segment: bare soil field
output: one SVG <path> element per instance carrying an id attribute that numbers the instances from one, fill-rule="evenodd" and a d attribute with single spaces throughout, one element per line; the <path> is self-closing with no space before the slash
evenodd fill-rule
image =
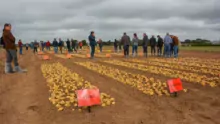
<path id="1" fill-rule="evenodd" d="M 165 63 L 171 64 L 175 64 L 176 60 L 154 57 L 142 58 L 144 57 L 130 58 L 126 61 L 121 54 L 119 55 L 112 54 L 112 58 L 106 58 L 105 56 L 106 52 L 101 54 L 97 54 L 97 58 L 93 60 L 87 59 L 85 51 L 75 56 L 73 55 L 71 59 L 65 59 L 65 54 L 59 54 L 58 56 L 51 53 L 47 53 L 51 58 L 51 60 L 41 60 L 39 55 L 35 55 L 30 51 L 24 51 L 24 55 L 18 57 L 21 67 L 26 68 L 29 72 L 21 74 L 17 73 L 13 74 L 4 74 L 4 53 L 1 51 L 0 76 L 0 124 L 178 124 L 220 124 L 219 114 L 220 115 L 220 78 L 217 73 L 220 71 L 220 53 L 206 53 L 185 51 L 181 51 L 180 55 L 182 64 L 177 65 L 180 67 L 186 67 L 185 63 L 191 63 L 190 68 L 186 68 L 179 71 L 179 69 L 174 67 L 172 68 L 166 67 L 166 69 L 161 67 Z M 47 79 L 44 77 L 41 68 L 44 63 L 49 65 L 58 62 L 60 63 L 65 67 L 69 69 L 72 73 L 76 73 L 92 84 L 98 87 L 100 91 L 111 95 L 115 100 L 115 105 L 105 106 L 98 106 L 92 107 L 92 112 L 88 113 L 85 109 L 81 112 L 76 111 L 66 108 L 62 111 L 57 111 L 57 109 L 49 100 L 50 94 Z M 183 76 L 182 83 L 187 92 L 182 91 L 178 93 L 178 97 L 174 97 L 163 95 L 158 95 L 158 93 L 154 91 L 154 95 L 148 95 L 138 89 L 139 87 L 133 87 L 126 83 L 122 77 L 124 72 L 134 75 L 142 75 L 154 79 L 156 86 L 157 79 L 164 83 L 169 79 L 176 77 L 175 73 L 179 76 Z M 205 85 L 193 81 L 193 76 L 204 77 Z M 150 63 L 145 63 L 135 62 L 135 61 L 143 61 L 161 62 L 162 64 L 157 66 Z M 212 75 L 207 72 L 207 74 L 205 69 L 209 68 L 209 66 L 216 70 Z M 134 69 L 129 63 L 142 67 L 144 65 L 149 68 L 144 69 L 138 68 Z M 115 70 L 120 71 L 117 76 L 113 77 Z M 192 77 L 187 78 L 187 73 L 190 73 Z M 138 83 L 137 81 L 131 81 L 131 84 Z M 130 81 L 133 78 L 129 77 L 125 77 Z M 112 60 L 119 62 L 117 63 L 111 63 Z M 199 68 L 197 64 L 201 64 L 201 69 Z M 154 70 L 153 67 L 156 69 L 161 69 L 161 71 Z M 136 60 L 132 62 L 130 61 L 134 59 Z M 197 73 L 199 69 L 202 71 Z M 212 87 L 212 83 L 216 84 Z M 121 63 L 125 65 L 120 65 Z"/>

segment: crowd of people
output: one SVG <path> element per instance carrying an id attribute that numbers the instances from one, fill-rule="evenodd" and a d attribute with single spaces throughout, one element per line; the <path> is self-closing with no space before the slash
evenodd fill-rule
<path id="1" fill-rule="evenodd" d="M 115 53 L 122 49 L 122 45 L 123 47 L 124 53 L 124 57 L 128 58 L 129 56 L 129 50 L 131 45 L 132 47 L 132 56 L 134 57 L 138 55 L 138 49 L 139 45 L 142 45 L 143 53 L 143 54 L 146 58 L 148 55 L 148 47 L 150 46 L 151 55 L 156 57 L 156 51 L 158 56 L 170 57 L 174 56 L 173 57 L 177 58 L 179 49 L 178 51 L 179 40 L 177 36 L 171 35 L 168 32 L 164 38 L 162 38 L 159 34 L 156 39 L 154 35 L 150 38 L 149 39 L 146 33 L 143 34 L 143 38 L 144 39 L 140 40 L 135 32 L 131 41 L 130 37 L 125 33 L 124 34 L 121 39 L 122 40 L 117 41 L 115 38 L 114 47 Z M 42 41 L 38 42 L 35 40 L 34 42 L 23 44 L 21 40 L 18 41 L 19 54 L 22 55 L 23 53 L 23 47 L 25 46 L 27 51 L 29 47 L 33 50 L 34 54 L 38 52 L 38 47 L 41 51 L 45 51 L 45 49 L 50 52 L 52 46 L 54 50 L 54 53 L 57 54 L 59 50 L 61 54 L 66 50 L 69 52 L 76 52 L 77 54 L 78 48 L 82 49 L 83 45 L 83 41 L 77 42 L 79 41 L 71 39 L 67 39 L 67 41 L 63 41 L 60 37 L 58 42 L 55 37 L 52 43 L 50 41 L 44 42 Z M 8 73 L 19 72 L 23 72 L 18 63 L 17 54 L 17 47 L 15 43 L 15 37 L 12 35 L 11 30 L 11 25 L 9 24 L 5 24 L 4 26 L 3 33 L 1 39 L 1 43 L 4 47 L 6 51 L 6 55 L 5 72 Z M 103 42 L 100 38 L 97 42 L 96 40 L 95 33 L 93 30 L 88 37 L 88 41 L 89 41 L 88 45 L 90 48 L 90 56 L 92 60 L 94 58 L 95 50 L 97 43 L 100 50 L 100 52 L 102 52 Z M 14 62 L 14 69 L 13 71 L 11 63 Z M 139 42 L 142 41 L 142 43 Z"/>
<path id="2" fill-rule="evenodd" d="M 159 35 L 157 36 L 157 40 L 153 34 L 151 38 L 148 38 L 147 34 L 145 33 L 143 34 L 143 38 L 144 39 L 140 40 L 135 32 L 133 35 L 133 37 L 131 40 L 130 38 L 125 32 L 120 41 L 115 40 L 114 44 L 114 48 L 115 52 L 121 50 L 121 45 L 123 45 L 124 52 L 124 56 L 127 58 L 129 55 L 129 50 L 131 45 L 132 47 L 132 55 L 133 57 L 137 56 L 138 52 L 138 48 L 141 44 L 142 45 L 143 53 L 146 58 L 148 55 L 148 47 L 150 47 L 151 55 L 155 57 L 157 52 L 157 56 L 172 57 L 172 56 L 176 58 L 178 57 L 178 50 L 179 40 L 177 36 L 171 35 L 168 32 L 164 38 L 163 38 Z M 143 42 L 140 42 L 141 40 Z"/>
<path id="3" fill-rule="evenodd" d="M 67 39 L 67 41 L 63 41 L 60 37 L 58 42 L 56 38 L 55 37 L 52 43 L 49 41 L 45 42 L 43 41 L 37 42 L 35 39 L 35 41 L 30 43 L 29 45 L 31 49 L 32 49 L 34 53 L 37 53 L 38 51 L 38 47 L 40 51 L 46 51 L 44 50 L 50 51 L 52 46 L 55 54 L 59 53 L 58 52 L 59 50 L 61 54 L 65 51 L 63 50 L 68 50 L 68 52 L 73 52 L 73 51 L 77 53 L 79 47 L 80 51 L 81 50 L 83 46 L 83 42 L 82 41 L 78 42 L 76 39 L 75 42 L 72 38 L 71 40 Z"/>

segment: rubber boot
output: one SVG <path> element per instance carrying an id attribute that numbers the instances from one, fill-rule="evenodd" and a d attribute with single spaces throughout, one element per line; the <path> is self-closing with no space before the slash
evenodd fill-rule
<path id="1" fill-rule="evenodd" d="M 11 63 L 5 63 L 5 73 L 8 74 L 9 73 L 13 73 L 13 71 Z"/>
<path id="2" fill-rule="evenodd" d="M 20 66 L 15 66 L 14 69 L 15 72 L 22 73 L 26 72 L 26 70 L 21 69 Z"/>

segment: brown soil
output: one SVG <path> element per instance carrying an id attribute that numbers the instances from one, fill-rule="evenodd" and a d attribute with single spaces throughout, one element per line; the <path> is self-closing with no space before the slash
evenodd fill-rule
<path id="1" fill-rule="evenodd" d="M 28 73 L 22 74 L 3 74 L 3 66 L 0 66 L 1 71 L 0 76 L 0 124 L 179 124 L 220 124 L 219 114 L 220 116 L 220 91 L 219 87 L 217 88 L 204 87 L 200 85 L 184 82 L 184 87 L 190 90 L 188 93 L 184 93 L 180 92 L 177 98 L 168 97 L 148 96 L 130 87 L 105 76 L 104 76 L 80 66 L 74 64 L 73 61 L 91 61 L 87 59 L 75 58 L 69 60 L 65 59 L 57 58 L 51 55 L 53 59 L 48 62 L 62 62 L 63 65 L 69 68 L 74 72 L 76 72 L 95 85 L 98 86 L 101 91 L 109 94 L 116 99 L 116 105 L 104 108 L 100 107 L 96 107 L 92 108 L 92 114 L 85 111 L 81 113 L 77 112 L 73 112 L 69 110 L 65 110 L 61 112 L 57 112 L 56 108 L 48 101 L 49 93 L 46 85 L 46 81 L 40 70 L 41 64 L 45 62 L 41 60 L 31 52 L 25 52 L 25 54 L 18 59 L 21 66 L 28 69 Z M 220 58 L 220 55 L 216 53 L 211 55 L 210 53 L 203 53 L 203 54 L 184 52 L 182 56 L 190 56 L 216 58 Z M 147 76 L 161 79 L 166 81 L 166 77 L 146 73 L 139 71 L 116 66 L 111 66 L 135 73 L 145 74 Z M 93 61 L 103 60 L 101 58 Z"/>

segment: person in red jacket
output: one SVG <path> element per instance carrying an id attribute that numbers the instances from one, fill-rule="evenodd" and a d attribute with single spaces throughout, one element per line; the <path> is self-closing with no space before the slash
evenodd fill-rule
<path id="1" fill-rule="evenodd" d="M 82 50 L 83 43 L 81 42 L 83 41 L 79 42 L 80 50 Z"/>
<path id="2" fill-rule="evenodd" d="M 50 50 L 50 45 L 51 45 L 49 41 L 48 40 L 46 44 L 46 48 L 49 52 Z"/>
<path id="3" fill-rule="evenodd" d="M 22 50 L 23 46 L 22 41 L 20 39 L 18 43 L 19 51 L 20 55 L 22 55 L 22 52 L 23 48 Z"/>

